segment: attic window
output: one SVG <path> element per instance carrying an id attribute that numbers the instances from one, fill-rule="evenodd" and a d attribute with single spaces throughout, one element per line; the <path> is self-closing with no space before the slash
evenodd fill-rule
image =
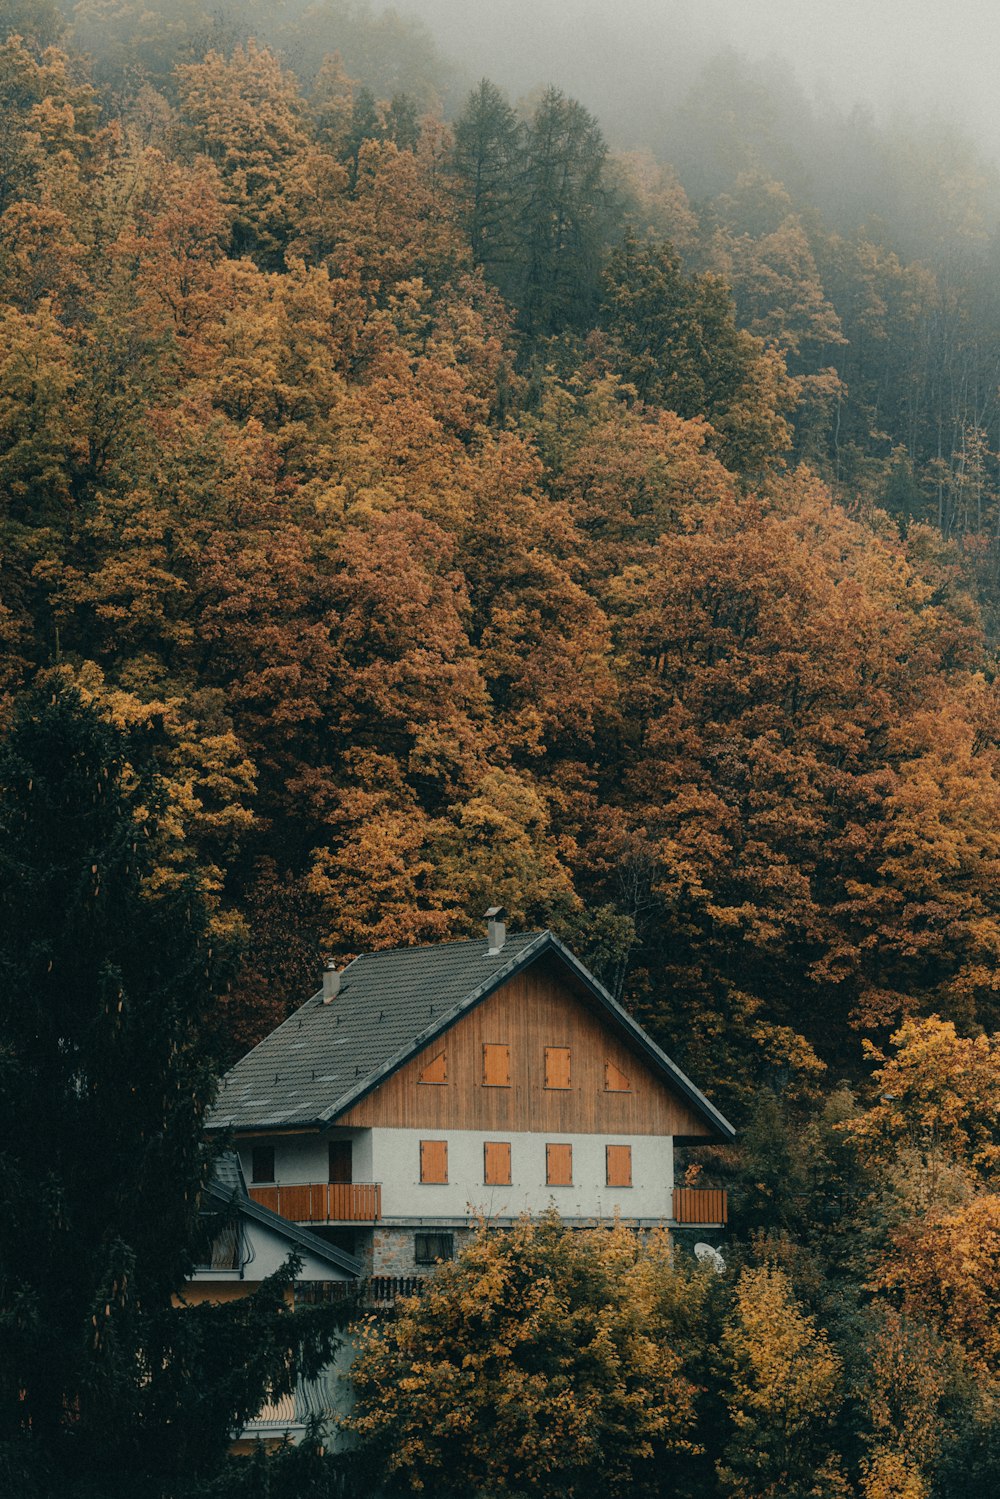
<path id="1" fill-rule="evenodd" d="M 544 1055 L 545 1088 L 550 1090 L 569 1089 L 571 1085 L 570 1067 L 571 1061 L 571 1053 L 569 1047 L 545 1047 Z"/>
<path id="2" fill-rule="evenodd" d="M 252 1183 L 273 1183 L 275 1179 L 275 1152 L 273 1146 L 255 1146 L 252 1150 Z"/>
<path id="3" fill-rule="evenodd" d="M 493 1044 L 483 1044 L 483 1086 L 510 1087 L 510 1049 L 509 1045 Z"/>
<path id="4" fill-rule="evenodd" d="M 613 1092 L 631 1092 L 630 1078 L 609 1061 L 605 1061 L 605 1090 Z"/>
<path id="5" fill-rule="evenodd" d="M 202 1270 L 238 1270 L 242 1268 L 241 1247 L 241 1237 L 238 1223 L 234 1222 L 224 1225 L 218 1233 L 213 1237 L 207 1258 L 196 1267 Z"/>
<path id="6" fill-rule="evenodd" d="M 419 1074 L 418 1079 L 418 1084 L 443 1085 L 447 1083 L 447 1051 L 442 1051 L 427 1064 Z"/>

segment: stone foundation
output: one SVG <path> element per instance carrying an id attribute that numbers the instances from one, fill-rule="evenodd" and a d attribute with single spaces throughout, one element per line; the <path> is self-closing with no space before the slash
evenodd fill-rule
<path id="1" fill-rule="evenodd" d="M 375 1276 L 425 1276 L 433 1272 L 433 1264 L 417 1263 L 415 1256 L 415 1238 L 417 1233 L 433 1233 L 442 1232 L 451 1234 L 456 1257 L 465 1242 L 472 1236 L 473 1230 L 462 1228 L 437 1230 L 431 1224 L 416 1230 L 408 1227 L 381 1226 L 374 1229 L 372 1241 L 371 1269 L 366 1272 Z"/>

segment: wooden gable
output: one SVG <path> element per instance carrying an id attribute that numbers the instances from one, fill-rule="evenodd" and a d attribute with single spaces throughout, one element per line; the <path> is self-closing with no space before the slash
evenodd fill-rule
<path id="1" fill-rule="evenodd" d="M 555 964 L 539 962 L 517 974 L 338 1119 L 340 1126 L 451 1129 L 567 1134 L 590 1133 L 714 1138 L 710 1123 L 648 1063 L 586 995 L 582 995 Z M 442 1086 L 419 1086 L 442 1051 L 447 1044 L 447 1083 Z"/>

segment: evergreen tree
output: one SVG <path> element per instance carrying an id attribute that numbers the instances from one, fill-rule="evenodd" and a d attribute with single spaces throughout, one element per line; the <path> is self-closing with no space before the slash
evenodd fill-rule
<path id="1" fill-rule="evenodd" d="M 349 127 L 345 142 L 346 163 L 348 168 L 350 187 L 354 187 L 357 181 L 360 152 L 367 140 L 384 138 L 384 127 L 374 95 L 368 87 L 362 87 L 354 94 Z"/>
<path id="2" fill-rule="evenodd" d="M 513 108 L 499 88 L 485 78 L 470 94 L 454 128 L 454 164 L 465 194 L 465 226 L 473 256 L 506 295 L 512 293 L 513 234 L 522 131 Z"/>
<path id="3" fill-rule="evenodd" d="M 405 93 L 394 95 L 386 113 L 386 128 L 388 136 L 401 150 L 415 150 L 420 140 L 420 126 L 419 111 L 415 100 Z"/>
<path id="4" fill-rule="evenodd" d="M 528 124 L 519 197 L 519 257 L 521 282 L 517 298 L 526 329 L 537 334 L 556 333 L 568 326 L 590 327 L 598 303 L 603 252 L 612 213 L 611 196 L 605 180 L 607 148 L 598 124 L 582 105 L 551 86 L 544 94 Z"/>
<path id="5" fill-rule="evenodd" d="M 284 1297 L 292 1264 L 253 1297 L 229 1306 L 175 1307 L 174 1300 L 198 1255 L 201 1188 L 209 1165 L 201 1127 L 214 1090 L 213 1066 L 201 1038 L 209 1003 L 227 963 L 198 880 L 168 855 L 165 792 L 155 769 L 153 733 L 127 734 L 106 720 L 58 676 L 22 696 L 0 758 L 0 1153 L 7 1205 L 0 1219 L 0 1477 L 45 1472 L 40 1492 L 179 1494 L 224 1460 L 231 1430 L 258 1410 L 268 1389 L 287 1387 L 294 1368 L 330 1354 L 328 1327 L 288 1313 Z"/>
<path id="6" fill-rule="evenodd" d="M 54 0 L 0 0 L 0 39 L 4 40 L 11 35 L 18 35 L 44 47 L 52 45 L 57 41 L 65 26 L 64 18 Z"/>
<path id="7" fill-rule="evenodd" d="M 633 386 L 644 401 L 676 412 L 686 418 L 707 417 L 719 434 L 721 454 L 738 470 L 760 469 L 786 446 L 789 434 L 781 412 L 792 403 L 786 381 L 760 341 L 737 326 L 732 294 L 725 282 L 715 275 L 686 275 L 676 252 L 669 243 L 647 244 L 628 233 L 621 248 L 610 257 L 604 279 L 603 322 L 610 335 L 617 371 Z"/>

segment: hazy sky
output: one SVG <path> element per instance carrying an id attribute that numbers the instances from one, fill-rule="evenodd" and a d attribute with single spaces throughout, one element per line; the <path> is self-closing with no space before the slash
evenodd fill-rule
<path id="1" fill-rule="evenodd" d="M 670 91 L 707 52 L 729 45 L 757 59 L 785 59 L 809 92 L 827 93 L 845 109 L 862 100 L 881 110 L 918 113 L 927 108 L 955 114 L 1000 146 L 1000 0 L 806 0 L 395 0 L 395 9 L 421 16 L 433 29 L 443 50 L 459 59 L 475 77 L 485 73 L 516 92 L 552 81 L 577 94 L 603 117 L 622 114 L 631 90 L 645 100 L 658 89 Z"/>

